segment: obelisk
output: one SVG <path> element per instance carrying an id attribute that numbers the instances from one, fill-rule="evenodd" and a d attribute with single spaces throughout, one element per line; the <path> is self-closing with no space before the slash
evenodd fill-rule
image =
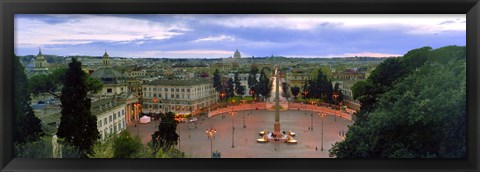
<path id="1" fill-rule="evenodd" d="M 278 68 L 279 67 L 275 66 L 275 117 L 274 128 L 274 132 L 273 132 L 277 137 L 281 137 L 282 135 L 282 133 L 280 132 L 280 128 L 279 111 L 279 106 L 280 108 L 279 101 L 279 81 L 278 72 Z"/>

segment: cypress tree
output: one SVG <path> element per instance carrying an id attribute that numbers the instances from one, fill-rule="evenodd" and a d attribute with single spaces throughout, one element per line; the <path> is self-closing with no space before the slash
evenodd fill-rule
<path id="1" fill-rule="evenodd" d="M 14 120 L 14 140 L 15 144 L 29 142 L 38 140 L 44 133 L 41 128 L 41 120 L 36 117 L 32 108 L 30 105 L 31 103 L 30 90 L 28 86 L 27 78 L 24 72 L 24 68 L 20 62 L 19 57 L 14 56 L 14 115 L 15 113 Z"/>
<path id="2" fill-rule="evenodd" d="M 220 92 L 222 89 L 221 81 L 221 77 L 219 72 L 217 68 L 214 73 L 213 80 L 213 86 L 217 92 Z"/>
<path id="3" fill-rule="evenodd" d="M 86 85 L 86 79 L 87 75 L 81 70 L 81 63 L 76 60 L 76 58 L 72 58 L 72 62 L 69 64 L 69 68 L 65 74 L 65 78 L 63 82 L 62 95 L 61 93 L 60 99 L 62 104 L 61 119 L 57 134 L 59 138 L 63 138 L 66 143 L 78 148 L 81 153 L 85 155 L 91 153 L 93 145 L 99 137 L 99 133 L 97 129 L 97 118 L 91 114 L 90 108 L 91 106 L 91 99 L 87 97 L 88 89 Z"/>

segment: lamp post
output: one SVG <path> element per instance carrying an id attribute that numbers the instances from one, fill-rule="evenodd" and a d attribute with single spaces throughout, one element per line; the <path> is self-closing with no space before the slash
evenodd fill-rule
<path id="1" fill-rule="evenodd" d="M 323 113 L 319 113 L 321 117 L 322 121 L 321 134 L 321 151 L 323 151 L 323 130 L 324 126 L 323 128 L 324 122 L 323 124 L 325 114 Z"/>
<path id="2" fill-rule="evenodd" d="M 337 100 L 336 100 L 339 95 L 338 93 L 334 92 L 332 96 L 334 99 L 334 103 L 335 105 L 336 106 L 336 103 Z M 335 116 L 334 120 L 336 121 L 337 114 L 336 113 L 336 108 L 335 106 L 335 109 L 334 108 L 335 112 L 334 110 L 335 115 L 333 116 Z"/>
<path id="3" fill-rule="evenodd" d="M 134 106 L 135 109 L 137 109 L 141 106 L 140 105 L 139 103 L 135 103 Z M 136 126 L 137 130 L 137 136 L 139 136 L 139 126 Z M 137 121 L 137 123 L 138 123 L 138 122 Z"/>
<path id="4" fill-rule="evenodd" d="M 206 135 L 207 133 L 210 139 L 211 145 L 211 157 L 213 157 L 213 142 L 212 138 L 214 133 L 216 133 L 216 131 L 211 125 L 210 129 L 207 129 L 206 131 Z"/>
<path id="5" fill-rule="evenodd" d="M 306 100 L 306 96 L 308 93 L 308 91 L 304 91 L 303 94 L 304 92 L 304 97 Z M 306 114 L 306 103 L 304 103 L 304 111 L 305 109 L 304 114 L 305 116 Z M 302 103 L 303 103 L 303 102 L 302 101 Z"/>
<path id="6" fill-rule="evenodd" d="M 234 133 L 235 129 L 234 124 L 234 117 L 235 113 L 236 113 L 233 104 L 232 107 L 232 114 L 231 112 L 232 116 L 232 148 L 234 148 Z M 234 105 L 235 100 L 232 100 L 232 101 Z"/>
<path id="7" fill-rule="evenodd" d="M 250 114 L 254 113 L 253 112 L 253 105 L 254 101 L 253 97 L 254 93 L 254 90 L 250 90 L 249 93 L 252 97 L 251 109 Z"/>

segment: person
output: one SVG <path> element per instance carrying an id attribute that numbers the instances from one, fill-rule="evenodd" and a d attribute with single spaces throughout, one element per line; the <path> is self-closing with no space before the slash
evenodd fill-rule
<path id="1" fill-rule="evenodd" d="M 318 149 L 318 147 L 316 147 L 316 152 Z"/>

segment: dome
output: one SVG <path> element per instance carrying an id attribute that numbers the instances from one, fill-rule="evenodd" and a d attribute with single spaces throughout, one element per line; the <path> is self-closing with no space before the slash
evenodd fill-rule
<path id="1" fill-rule="evenodd" d="M 106 49 L 105 52 L 103 56 L 103 58 L 109 58 L 109 54 L 108 56 Z"/>
<path id="2" fill-rule="evenodd" d="M 39 49 L 39 52 L 37 56 L 36 57 L 37 60 L 43 60 L 44 58 L 43 54 L 41 53 L 41 49 Z"/>
<path id="3" fill-rule="evenodd" d="M 239 49 L 237 49 L 234 54 L 234 58 L 241 58 L 241 55 L 239 51 L 237 50 Z"/>
<path id="4" fill-rule="evenodd" d="M 99 68 L 92 73 L 91 76 L 100 80 L 105 84 L 116 84 L 123 83 L 125 82 L 125 78 L 123 74 L 109 66 L 105 66 Z"/>

